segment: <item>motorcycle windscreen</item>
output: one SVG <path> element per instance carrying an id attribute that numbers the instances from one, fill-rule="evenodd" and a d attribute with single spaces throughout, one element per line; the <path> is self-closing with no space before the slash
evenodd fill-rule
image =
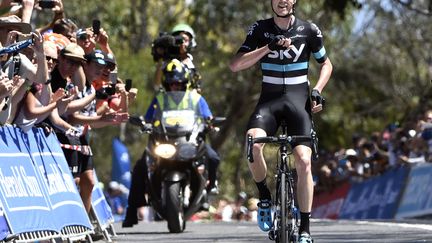
<path id="1" fill-rule="evenodd" d="M 168 111 L 163 111 L 162 113 L 162 117 L 161 121 L 163 126 L 165 127 L 167 133 L 170 134 L 175 134 L 180 135 L 192 132 L 196 119 L 196 115 L 194 110 L 170 110 Z"/>

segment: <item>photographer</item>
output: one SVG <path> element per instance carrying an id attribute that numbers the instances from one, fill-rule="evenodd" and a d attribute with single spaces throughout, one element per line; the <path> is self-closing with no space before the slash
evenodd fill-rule
<path id="1" fill-rule="evenodd" d="M 195 38 L 195 33 L 193 29 L 189 25 L 185 24 L 177 24 L 172 30 L 172 35 L 177 39 L 181 39 L 182 41 L 180 45 L 179 51 L 179 55 L 178 59 L 187 67 L 191 75 L 190 85 L 189 88 L 196 89 L 198 93 L 201 93 L 201 76 L 197 70 L 193 62 L 193 57 L 191 52 L 197 45 Z"/>
<path id="2" fill-rule="evenodd" d="M 156 67 L 156 71 L 154 79 L 155 87 L 156 90 L 160 88 L 162 76 L 162 71 L 166 60 L 175 59 L 173 58 L 180 60 L 187 68 L 191 75 L 190 83 L 187 88 L 194 89 L 199 93 L 201 93 L 201 76 L 197 70 L 193 62 L 193 57 L 191 52 L 196 46 L 195 33 L 189 25 L 185 24 L 178 24 L 172 29 L 171 34 L 163 33 L 153 42 L 152 53 L 154 61 L 157 62 Z"/>
<path id="3" fill-rule="evenodd" d="M 47 34 L 51 36 L 47 38 L 51 38 L 62 39 L 63 36 L 68 42 L 72 42 L 77 43 L 76 37 L 76 33 L 78 28 L 75 22 L 71 19 L 66 17 L 62 0 L 46 0 L 42 2 L 40 0 L 39 4 L 43 3 L 42 6 L 35 7 L 40 10 L 45 9 L 50 9 L 50 12 L 53 12 L 54 16 L 51 22 L 44 26 L 37 29 L 43 34 L 45 39 Z"/>
<path id="4" fill-rule="evenodd" d="M 101 52 L 104 54 L 104 60 L 106 64 L 102 70 L 101 75 L 97 79 L 92 82 L 93 87 L 100 92 L 100 96 L 96 103 L 97 111 L 98 114 L 102 114 L 108 112 L 120 111 L 126 113 L 128 112 L 129 97 L 129 93 L 133 91 L 131 87 L 131 83 L 126 87 L 122 80 L 117 77 L 117 73 L 115 70 L 117 65 L 116 61 L 114 57 L 111 53 L 105 53 Z M 127 81 L 131 82 L 131 80 Z"/>
<path id="5" fill-rule="evenodd" d="M 108 54 L 114 54 L 110 47 L 109 42 L 109 38 L 108 34 L 100 25 L 100 20 L 93 20 L 92 27 L 84 29 L 79 29 L 76 34 L 77 44 L 81 46 L 86 54 L 88 54 L 95 50 L 97 46 L 104 52 Z"/>

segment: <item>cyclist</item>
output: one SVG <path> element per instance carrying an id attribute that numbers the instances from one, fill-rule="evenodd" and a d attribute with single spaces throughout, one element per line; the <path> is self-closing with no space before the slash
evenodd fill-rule
<path id="1" fill-rule="evenodd" d="M 294 14 L 296 0 L 271 0 L 271 6 L 275 17 L 255 22 L 249 29 L 246 39 L 230 63 L 230 69 L 235 72 L 249 68 L 259 61 L 261 65 L 263 77 L 261 96 L 255 109 L 249 120 L 247 133 L 253 137 L 261 137 L 275 134 L 283 119 L 287 123 L 289 135 L 311 135 L 312 127 L 311 114 L 322 110 L 323 99 L 321 92 L 329 80 L 332 70 L 332 64 L 326 53 L 323 43 L 322 33 L 316 25 L 299 19 Z M 297 194 L 301 217 L 299 242 L 312 242 L 309 227 L 309 221 L 313 196 L 313 184 L 311 168 L 312 143 L 304 143 L 294 144 L 294 155 L 298 177 Z M 272 228 L 271 207 L 271 194 L 266 184 L 266 174 L 267 170 L 263 155 L 263 144 L 254 144 L 253 149 L 254 162 L 248 164 L 259 192 L 258 215 L 258 223 L 261 230 L 268 231 Z M 311 53 L 321 66 L 319 79 L 309 95 L 310 84 L 307 76 L 309 59 Z"/>
<path id="2" fill-rule="evenodd" d="M 197 108 L 204 120 L 212 120 L 212 114 L 205 99 L 199 94 L 196 91 L 187 89 L 188 80 L 189 73 L 186 67 L 178 59 L 172 59 L 163 67 L 163 77 L 162 84 L 166 91 L 186 91 L 184 95 L 181 99 L 175 101 L 177 106 L 182 107 L 191 103 L 196 104 Z M 128 199 L 128 207 L 126 211 L 126 216 L 121 227 L 132 227 L 133 225 L 138 223 L 137 210 L 140 207 L 147 205 L 145 197 L 145 183 L 148 181 L 147 176 L 147 166 L 145 160 L 138 160 L 132 172 L 132 178 L 130 191 Z M 220 159 L 217 153 L 212 149 L 210 145 L 206 143 L 206 154 L 208 158 L 208 163 L 209 183 L 207 186 L 207 191 L 214 194 L 218 193 L 216 185 L 216 174 Z M 159 101 L 175 99 L 168 96 L 165 91 L 160 91 L 153 100 L 148 109 L 145 116 L 145 121 L 149 123 L 153 123 L 153 117 L 161 111 Z"/>

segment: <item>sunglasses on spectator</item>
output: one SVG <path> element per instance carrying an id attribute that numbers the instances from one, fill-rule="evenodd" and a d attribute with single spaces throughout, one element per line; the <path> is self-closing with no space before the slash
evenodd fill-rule
<path id="1" fill-rule="evenodd" d="M 116 65 L 112 63 L 108 63 L 108 61 L 105 67 L 110 71 L 113 71 L 115 69 Z"/>
<path id="2" fill-rule="evenodd" d="M 88 38 L 88 34 L 87 33 L 83 33 L 79 35 L 78 38 L 80 40 L 84 41 Z"/>
<path id="3" fill-rule="evenodd" d="M 46 61 L 48 62 L 52 60 L 53 62 L 57 62 L 57 58 L 49 57 L 51 56 L 46 56 Z"/>
<path id="4" fill-rule="evenodd" d="M 74 60 L 70 58 L 65 58 L 69 64 L 78 66 L 81 65 L 82 62 Z"/>

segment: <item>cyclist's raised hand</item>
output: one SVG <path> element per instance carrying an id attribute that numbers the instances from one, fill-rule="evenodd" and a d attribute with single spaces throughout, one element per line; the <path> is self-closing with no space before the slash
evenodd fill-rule
<path id="1" fill-rule="evenodd" d="M 312 112 L 315 113 L 319 112 L 322 110 L 325 103 L 325 99 L 317 89 L 313 89 L 311 93 L 312 107 Z"/>
<path id="2" fill-rule="evenodd" d="M 290 47 L 291 43 L 291 39 L 286 37 L 282 35 L 277 35 L 268 43 L 268 47 L 271 51 L 278 50 L 287 49 Z"/>

